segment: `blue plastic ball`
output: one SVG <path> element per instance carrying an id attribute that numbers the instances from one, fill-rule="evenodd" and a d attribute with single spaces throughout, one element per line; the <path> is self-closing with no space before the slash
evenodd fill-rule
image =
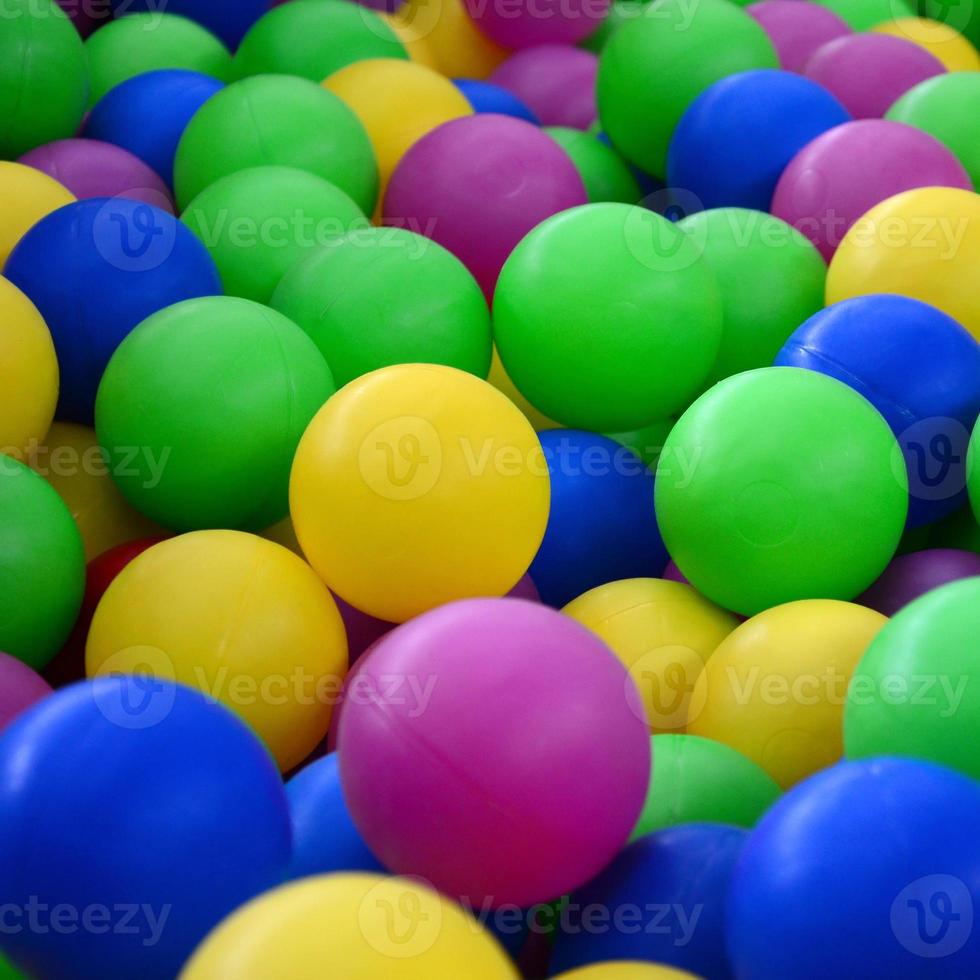
<path id="1" fill-rule="evenodd" d="M 980 785 L 971 779 L 930 763 L 892 758 L 838 764 L 801 783 L 775 804 L 752 833 L 733 876 L 727 929 L 730 955 L 738 980 L 770 980 L 776 976 L 807 980 L 852 977 L 873 980 L 900 978 L 963 978 L 980 976 L 980 932 L 973 923 L 980 898 Z"/>
<path id="2" fill-rule="evenodd" d="M 653 962 L 680 968 L 710 980 L 727 980 L 731 976 L 725 946 L 725 907 L 733 869 L 748 836 L 746 830 L 723 824 L 684 824 L 647 835 L 628 846 L 599 876 L 575 893 L 562 911 L 550 969 L 556 974 L 589 964 L 613 960 Z M 775 974 L 771 977 L 791 977 L 793 973 Z"/>
<path id="3" fill-rule="evenodd" d="M 768 211 L 780 175 L 799 150 L 822 133 L 852 119 L 841 103 L 822 86 L 795 73 L 769 69 L 739 72 L 713 84 L 690 104 L 675 129 L 668 152 L 668 184 L 695 197 L 704 209 L 733 206 Z"/>
<path id="4" fill-rule="evenodd" d="M 476 113 L 491 113 L 509 116 L 520 119 L 535 125 L 540 125 L 540 121 L 531 109 L 515 95 L 500 86 L 484 81 L 468 79 L 455 79 L 454 84 L 462 93 Z"/>
<path id="5" fill-rule="evenodd" d="M 205 27 L 217 36 L 233 51 L 254 23 L 273 6 L 271 0 L 167 0 L 165 9 L 168 14 L 179 15 L 195 21 Z M 111 0 L 113 9 L 117 16 L 130 13 L 161 12 L 160 0 Z"/>
<path id="6" fill-rule="evenodd" d="M 179 301 L 223 292 L 218 271 L 208 251 L 188 227 L 169 214 L 146 203 L 122 198 L 93 198 L 69 204 L 48 215 L 30 229 L 11 252 L 3 274 L 34 302 L 51 332 L 59 362 L 61 386 L 57 418 L 91 425 L 96 392 L 107 363 L 120 343 L 145 317 Z"/>
<path id="7" fill-rule="evenodd" d="M 234 908 L 281 881 L 289 860 L 290 834 L 288 806 L 276 765 L 258 738 L 227 709 L 192 689 L 163 680 L 116 676 L 73 685 L 45 699 L 14 722 L 0 741 L 0 890 L 5 914 L 0 943 L 4 954 L 31 976 L 85 980 L 172 980 L 201 939 Z"/>
<path id="8" fill-rule="evenodd" d="M 551 482 L 551 511 L 542 543 L 529 571 L 544 603 L 559 608 L 588 590 L 602 584 L 627 578 L 660 576 L 669 559 L 656 522 L 653 503 L 654 477 L 638 456 L 620 444 L 604 436 L 584 431 L 556 429 L 540 433 Z"/>
<path id="9" fill-rule="evenodd" d="M 776 358 L 776 365 L 807 368 L 834 377 L 860 392 L 885 417 L 903 450 L 910 486 L 909 527 L 933 522 L 953 512 L 966 501 L 966 454 L 971 432 L 980 412 L 980 345 L 964 327 L 941 310 L 918 300 L 897 295 L 868 295 L 839 302 L 813 315 L 792 334 Z"/>
<path id="10" fill-rule="evenodd" d="M 191 71 L 174 69 L 153 71 L 135 76 L 114 87 L 95 104 L 85 125 L 84 132 L 85 137 L 111 143 L 126 149 L 145 162 L 172 188 L 174 159 L 179 141 L 190 120 L 205 102 L 224 87 L 223 83 L 206 75 Z"/>

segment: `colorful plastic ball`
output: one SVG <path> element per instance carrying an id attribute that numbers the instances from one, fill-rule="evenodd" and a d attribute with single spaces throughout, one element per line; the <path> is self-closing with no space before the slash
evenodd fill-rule
<path id="1" fill-rule="evenodd" d="M 884 22 L 872 28 L 873 32 L 886 34 L 909 40 L 936 57 L 949 72 L 963 72 L 980 71 L 980 56 L 975 46 L 949 24 L 925 18 L 909 17 Z"/>
<path id="2" fill-rule="evenodd" d="M 601 55 L 598 79 L 598 103 L 602 125 L 616 146 L 629 160 L 651 174 L 665 176 L 668 147 L 676 125 L 690 103 L 714 82 L 736 72 L 759 68 L 776 68 L 778 61 L 772 43 L 760 25 L 729 0 L 706 0 L 691 9 L 680 0 L 664 0 L 644 8 L 642 14 L 624 24 L 612 37 Z"/>
<path id="3" fill-rule="evenodd" d="M 23 712 L 52 693 L 52 688 L 43 678 L 20 660 L 5 653 L 0 653 L 0 734 Z"/>
<path id="4" fill-rule="evenodd" d="M 273 165 L 293 167 L 316 174 L 345 191 L 366 214 L 374 209 L 378 193 L 377 170 L 370 141 L 359 120 L 343 101 L 321 87 L 303 78 L 270 75 L 244 79 L 215 94 L 195 115 L 182 135 L 174 163 L 174 182 L 178 202 L 185 207 L 197 194 L 226 175 L 252 167 Z"/>
<path id="5" fill-rule="evenodd" d="M 375 6 L 379 3 L 397 8 L 394 12 L 380 11 L 381 19 L 390 26 L 408 54 L 410 61 L 423 65 L 442 74 L 440 65 L 429 43 L 428 36 L 428 27 L 426 23 L 415 20 L 412 11 L 406 10 L 400 0 L 371 0 L 365 6 Z"/>
<path id="6" fill-rule="evenodd" d="M 270 0 L 168 0 L 165 12 L 186 17 L 199 23 L 216 35 L 232 50 L 239 44 L 248 30 L 271 6 Z M 159 6 L 156 0 L 111 0 L 117 14 L 129 14 L 142 11 L 159 12 Z"/>
<path id="7" fill-rule="evenodd" d="M 678 226 L 693 239 L 715 277 L 722 297 L 723 323 L 720 346 L 706 383 L 713 383 L 740 372 L 770 365 L 783 344 L 797 326 L 822 308 L 827 268 L 817 251 L 804 236 L 780 219 L 761 212 L 739 208 L 720 208 L 699 212 L 681 221 Z"/>
<path id="8" fill-rule="evenodd" d="M 551 965 L 555 973 L 615 958 L 673 966 L 706 977 L 728 980 L 732 975 L 728 967 L 725 946 L 725 904 L 733 868 L 748 836 L 744 829 L 719 824 L 699 823 L 665 829 L 638 839 L 622 851 L 594 880 L 571 895 L 556 940 Z M 605 912 L 605 917 L 589 922 L 595 908 Z"/>
<path id="9" fill-rule="evenodd" d="M 620 960 L 588 966 L 562 974 L 554 980 L 697 980 L 692 973 L 660 965 Z"/>
<path id="10" fill-rule="evenodd" d="M 764 29 L 775 47 L 781 67 L 789 71 L 801 72 L 810 56 L 823 44 L 853 32 L 842 18 L 829 9 L 812 2 L 798 3 L 793 0 L 762 0 L 748 5 L 745 9 Z"/>
<path id="11" fill-rule="evenodd" d="M 856 119 L 881 118 L 898 98 L 917 84 L 946 70 L 937 58 L 908 40 L 883 34 L 861 33 L 843 37 L 822 46 L 808 60 L 804 70 L 805 76 L 826 88 Z"/>
<path id="12" fill-rule="evenodd" d="M 607 644 L 626 666 L 640 692 L 646 716 L 652 730 L 658 732 L 682 730 L 687 722 L 690 696 L 697 678 L 714 650 L 738 626 L 738 618 L 709 602 L 688 585 L 651 578 L 632 578 L 603 584 L 579 596 L 565 606 L 563 612 L 589 629 Z"/>
<path id="13" fill-rule="evenodd" d="M 395 873 L 421 875 L 446 895 L 465 897 L 476 906 L 529 905 L 554 899 L 598 874 L 624 844 L 640 812 L 649 779 L 650 739 L 634 686 L 620 661 L 587 629 L 543 605 L 509 599 L 478 599 L 453 603 L 419 617 L 385 637 L 360 664 L 359 677 L 380 692 L 385 676 L 438 680 L 426 693 L 345 701 L 338 738 L 342 786 L 354 821 L 372 852 Z M 504 732 L 521 733 L 518 738 L 501 738 Z M 386 792 L 376 792 L 383 773 Z"/>
<path id="14" fill-rule="evenodd" d="M 398 9 L 401 16 L 419 27 L 441 73 L 447 77 L 486 80 L 500 63 L 508 57 L 509 51 L 494 42 L 478 28 L 470 16 L 463 0 L 443 0 L 435 5 L 427 0 L 406 0 Z"/>
<path id="15" fill-rule="evenodd" d="M 112 21 L 94 33 L 85 43 L 91 79 L 89 106 L 94 105 L 115 86 L 142 73 L 163 69 L 184 69 L 204 74 L 226 82 L 232 73 L 231 57 L 227 48 L 211 33 L 192 20 L 169 13 L 154 12 L 131 14 Z"/>
<path id="16" fill-rule="evenodd" d="M 181 973 L 181 980 L 265 980 L 278 974 L 299 980 L 314 980 L 323 974 L 325 964 L 340 977 L 384 977 L 394 980 L 449 980 L 465 969 L 467 980 L 516 980 L 518 974 L 504 951 L 485 929 L 454 902 L 416 880 L 368 874 L 340 874 L 313 877 L 280 887 L 239 909 L 208 937 Z"/>
<path id="17" fill-rule="evenodd" d="M 38 147 L 21 157 L 19 162 L 41 171 L 56 179 L 79 200 L 91 198 L 122 197 L 145 202 L 173 214 L 173 205 L 167 185 L 149 166 L 126 150 L 112 144 L 91 139 L 76 138 L 61 140 Z"/>
<path id="18" fill-rule="evenodd" d="M 0 208 L 4 218 L 0 225 L 0 268 L 2 268 L 14 247 L 27 232 L 42 218 L 61 207 L 76 200 L 75 196 L 58 181 L 30 166 L 0 159 Z"/>
<path id="19" fill-rule="evenodd" d="M 121 146 L 150 166 L 172 188 L 174 159 L 180 138 L 193 116 L 209 99 L 223 88 L 222 82 L 201 73 L 176 69 L 142 73 L 117 85 L 97 102 L 86 120 L 84 136 Z"/>
<path id="20" fill-rule="evenodd" d="M 782 367 L 749 371 L 720 382 L 693 405 L 670 431 L 662 459 L 676 462 L 668 477 L 661 462 L 656 490 L 656 516 L 669 552 L 694 587 L 724 608 L 751 615 L 778 604 L 804 598 L 852 599 L 879 576 L 897 548 L 906 519 L 908 487 L 904 472 L 894 466 L 898 445 L 885 420 L 861 395 L 839 381 L 816 372 Z"/>
<path id="21" fill-rule="evenodd" d="M 553 0 L 537 3 L 525 2 L 507 7 L 500 4 L 484 3 L 479 0 L 465 0 L 466 9 L 480 31 L 501 46 L 513 49 L 538 47 L 551 44 L 569 46 L 587 37 L 594 32 L 607 13 L 609 0 L 572 0 L 568 2 Z"/>
<path id="22" fill-rule="evenodd" d="M 910 491 L 909 524 L 915 526 L 934 521 L 958 508 L 965 501 L 966 451 L 971 431 L 980 410 L 980 347 L 967 330 L 945 313 L 921 301 L 894 295 L 871 295 L 843 301 L 818 312 L 795 331 L 777 357 L 775 364 L 805 368 L 829 375 L 857 390 L 878 410 L 891 427 L 904 456 Z"/>
<path id="23" fill-rule="evenodd" d="M 355 232 L 332 245 L 313 252 L 287 272 L 271 298 L 271 305 L 302 327 L 315 342 L 332 370 L 338 386 L 376 369 L 402 363 L 438 363 L 461 369 L 485 379 L 488 373 L 492 347 L 490 317 L 484 297 L 474 279 L 458 259 L 432 240 L 402 229 L 370 228 Z"/>
<path id="24" fill-rule="evenodd" d="M 417 364 L 387 367 L 352 381 L 327 402 L 310 425 L 297 450 L 291 477 L 290 508 L 296 532 L 306 557 L 333 590 L 357 608 L 380 619 L 399 623 L 435 606 L 466 597 L 504 594 L 523 576 L 540 545 L 548 517 L 550 491 L 547 469 L 538 438 L 520 411 L 488 383 L 450 367 Z"/>
<path id="25" fill-rule="evenodd" d="M 548 429 L 559 428 L 559 424 L 534 408 L 518 390 L 507 374 L 497 351 L 494 347 L 488 381 L 509 399 L 528 420 L 537 433 Z"/>
<path id="26" fill-rule="evenodd" d="M 934 548 L 897 556 L 874 584 L 859 597 L 857 601 L 890 617 L 921 596 L 953 581 L 974 576 L 980 576 L 980 556 L 965 550 Z"/>
<path id="27" fill-rule="evenodd" d="M 494 299 L 495 342 L 506 370 L 519 389 L 539 410 L 567 425 L 603 432 L 635 429 L 685 407 L 701 387 L 717 355 L 722 331 L 722 306 L 715 278 L 692 240 L 674 224 L 646 209 L 610 203 L 576 208 L 544 221 L 522 240 L 504 265 Z"/>
<path id="28" fill-rule="evenodd" d="M 86 646 L 86 669 L 90 677 L 108 673 L 138 674 L 177 681 L 199 689 L 239 714 L 266 744 L 284 772 L 304 760 L 327 733 L 334 702 L 348 662 L 343 622 L 327 589 L 308 566 L 288 550 L 256 536 L 235 531 L 201 531 L 166 540 L 139 555 L 114 579 L 96 610 Z"/>
<path id="29" fill-rule="evenodd" d="M 106 369 L 96 401 L 96 423 L 100 441 L 108 452 L 113 479 L 132 505 L 160 524 L 181 531 L 214 528 L 263 529 L 287 515 L 289 473 L 295 449 L 308 423 L 336 389 L 331 372 L 309 337 L 290 320 L 265 306 L 232 297 L 210 297 L 173 305 L 148 318 L 121 344 Z"/>
<path id="30" fill-rule="evenodd" d="M 531 109 L 517 96 L 498 84 L 470 79 L 454 79 L 454 83 L 466 98 L 475 113 L 490 113 L 510 116 L 538 126 L 541 122 Z"/>
<path id="31" fill-rule="evenodd" d="M 853 225 L 834 255 L 828 274 L 826 300 L 828 305 L 851 297 L 880 293 L 894 293 L 922 300 L 949 314 L 980 340 L 980 293 L 974 275 L 980 262 L 980 195 L 956 188 L 921 188 L 895 195 L 872 208 Z"/>
<path id="32" fill-rule="evenodd" d="M 441 126 L 414 144 L 395 169 L 383 207 L 384 224 L 416 229 L 444 246 L 465 264 L 490 299 L 503 264 L 517 245 L 534 227 L 555 213 L 586 203 L 585 188 L 571 159 L 542 130 L 520 120 L 499 115 L 477 115 Z"/>
<path id="33" fill-rule="evenodd" d="M 82 120 L 88 96 L 88 71 L 83 43 L 71 21 L 53 0 L 5 0 L 3 25 L 0 40 L 0 158 L 14 158 L 35 147 L 53 140 L 73 135 Z"/>
<path id="34" fill-rule="evenodd" d="M 354 201 L 336 185 L 307 171 L 284 166 L 261 166 L 238 171 L 213 182 L 186 207 L 181 220 L 205 245 L 217 267 L 226 294 L 266 304 L 284 274 L 301 259 L 323 245 L 333 243 L 352 230 L 367 227 L 367 219 Z"/>
<path id="35" fill-rule="evenodd" d="M 24 236 L 9 257 L 3 274 L 33 301 L 51 332 L 60 366 L 61 388 L 57 412 L 59 419 L 91 423 L 96 390 L 103 371 L 116 347 L 138 323 L 159 309 L 182 300 L 221 292 L 221 284 L 215 264 L 202 244 L 171 215 L 147 203 L 121 198 L 95 198 L 67 205 L 42 219 Z M 57 263 L 57 276 L 51 273 L 52 263 Z"/>
<path id="36" fill-rule="evenodd" d="M 592 53 L 562 44 L 543 44 L 513 54 L 497 68 L 491 76 L 491 81 L 509 91 L 522 100 L 531 108 L 542 125 L 551 126 L 564 126 L 582 130 L 590 129 L 597 117 L 596 92 L 598 58 Z"/>
<path id="37" fill-rule="evenodd" d="M 886 119 L 911 125 L 932 135 L 952 151 L 968 173 L 975 187 L 980 187 L 980 72 L 952 72 L 936 76 L 911 88 L 890 107 L 885 115 Z"/>
<path id="38" fill-rule="evenodd" d="M 794 789 L 774 806 L 751 835 L 733 874 L 726 932 L 733 971 L 740 980 L 767 980 L 776 976 L 807 980 L 851 976 L 874 980 L 908 977 L 956 978 L 976 975 L 980 967 L 980 941 L 971 923 L 980 892 L 980 857 L 974 829 L 980 817 L 980 786 L 948 769 L 910 760 L 885 758 L 835 766 Z"/>
<path id="39" fill-rule="evenodd" d="M 617 202 L 627 204 L 634 204 L 640 201 L 642 194 L 640 187 L 630 168 L 614 149 L 591 134 L 567 127 L 549 127 L 544 131 L 562 147 L 572 160 L 585 186 L 589 203 Z"/>
<path id="40" fill-rule="evenodd" d="M 756 70 L 735 74 L 713 84 L 692 102 L 681 117 L 671 140 L 667 163 L 668 184 L 691 193 L 704 208 L 738 206 L 768 212 L 779 177 L 796 154 L 813 139 L 851 119 L 840 102 L 819 85 L 790 71 Z"/>
<path id="41" fill-rule="evenodd" d="M 172 978 L 209 929 L 237 906 L 280 881 L 289 861 L 290 835 L 287 802 L 274 764 L 257 738 L 232 715 L 197 692 L 165 680 L 108 677 L 61 690 L 25 713 L 5 733 L 0 752 L 0 887 L 5 898 L 27 920 L 34 907 L 47 927 L 4 932 L 4 951 L 33 975 L 130 980 L 134 977 Z"/>

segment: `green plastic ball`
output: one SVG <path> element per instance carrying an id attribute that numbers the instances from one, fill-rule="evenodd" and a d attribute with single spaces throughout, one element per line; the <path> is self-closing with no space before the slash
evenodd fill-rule
<path id="1" fill-rule="evenodd" d="M 725 318 L 718 356 L 707 380 L 710 384 L 737 373 L 771 365 L 787 338 L 808 318 L 823 308 L 827 265 L 813 244 L 802 234 L 780 219 L 758 211 L 738 208 L 721 208 L 700 212 L 681 221 L 679 226 L 691 235 L 718 280 Z"/>
<path id="2" fill-rule="evenodd" d="M 674 129 L 688 105 L 711 84 L 733 73 L 758 68 L 778 68 L 777 54 L 764 30 L 754 19 L 729 0 L 701 0 L 693 5 L 682 0 L 655 0 L 636 17 L 623 24 L 608 41 L 600 57 L 597 92 L 600 117 L 603 128 L 619 151 L 645 172 L 665 176 L 667 151 Z"/>
<path id="3" fill-rule="evenodd" d="M 879 24 L 896 19 L 915 16 L 914 4 L 909 4 L 902 0 L 811 0 L 835 13 L 849 25 L 855 32 L 864 32 Z"/>
<path id="4" fill-rule="evenodd" d="M 640 429 L 617 433 L 608 433 L 608 437 L 629 449 L 642 459 L 647 466 L 654 470 L 661 454 L 668 435 L 677 421 L 673 416 L 668 418 L 657 420 Z"/>
<path id="5" fill-rule="evenodd" d="M 23 974 L 16 970 L 0 952 L 0 980 L 26 980 Z"/>
<path id="6" fill-rule="evenodd" d="M 557 214 L 539 225 L 522 240 L 502 268 L 493 303 L 495 340 L 504 368 L 520 392 L 542 413 L 566 426 L 601 432 L 619 432 L 640 428 L 684 408 L 701 386 L 717 354 L 722 324 L 721 300 L 714 276 L 689 237 L 671 222 L 643 208 L 607 202 L 583 206 Z"/>
<path id="7" fill-rule="evenodd" d="M 308 80 L 289 76 L 270 75 L 244 79 L 215 94 L 194 116 L 181 138 L 175 158 L 174 179 L 178 203 L 183 207 L 208 186 L 230 173 L 256 166 L 279 165 L 305 170 L 328 180 L 347 193 L 367 215 L 374 211 L 378 193 L 378 170 L 370 140 L 359 119 L 347 105 L 334 94 Z"/>
<path id="8" fill-rule="evenodd" d="M 750 616 L 778 604 L 809 598 L 852 600 L 875 580 L 893 556 L 901 538 L 907 511 L 907 476 L 896 439 L 882 416 L 856 391 L 829 376 L 797 368 L 775 367 L 746 372 L 720 382 L 695 402 L 672 429 L 659 462 L 655 495 L 658 523 L 669 552 L 694 587 L 722 607 Z"/>
<path id="9" fill-rule="evenodd" d="M 216 262 L 226 294 L 267 303 L 283 275 L 309 252 L 334 241 L 351 231 L 368 225 L 367 218 L 350 197 L 335 185 L 309 172 L 288 167 L 264 166 L 242 170 L 221 178 L 202 191 L 188 206 L 181 219 L 201 240 Z"/>
<path id="10" fill-rule="evenodd" d="M 950 2 L 950 0 L 918 0 L 921 16 L 938 21 L 959 32 L 971 42 L 975 48 L 980 49 L 980 4 L 973 2 Z M 892 14 L 896 17 L 901 15 Z"/>
<path id="11" fill-rule="evenodd" d="M 909 756 L 932 760 L 980 779 L 980 754 L 976 751 L 980 732 L 980 659 L 977 654 L 980 637 L 980 576 L 956 581 L 928 592 L 896 613 L 872 641 L 851 678 L 844 716 L 845 755 L 851 759 L 882 755 Z"/>
<path id="12" fill-rule="evenodd" d="M 91 75 L 90 103 L 94 104 L 111 89 L 122 82 L 139 74 L 162 69 L 183 69 L 195 71 L 225 81 L 231 76 L 231 55 L 219 39 L 194 21 L 176 15 L 160 13 L 127 14 L 108 23 L 93 33 L 85 43 Z"/>
<path id="13" fill-rule="evenodd" d="M 616 151 L 589 133 L 567 127 L 551 127 L 544 129 L 567 153 L 581 176 L 590 203 L 615 202 L 634 204 L 641 199 L 642 193 L 636 180 L 625 162 Z"/>
<path id="14" fill-rule="evenodd" d="M 781 794 L 779 786 L 761 767 L 734 748 L 711 739 L 685 734 L 665 734 L 652 736 L 651 778 L 645 803 L 631 839 L 679 824 L 701 822 L 725 823 L 750 829 Z"/>
<path id="15" fill-rule="evenodd" d="M 105 371 L 96 400 L 96 431 L 109 456 L 113 479 L 133 506 L 162 525 L 181 531 L 214 528 L 261 530 L 283 518 L 288 510 L 288 481 L 293 454 L 308 423 L 335 390 L 332 374 L 313 343 L 300 328 L 277 312 L 247 300 L 228 297 L 207 297 L 178 303 L 147 318 L 121 343 Z"/>
<path id="16" fill-rule="evenodd" d="M 635 0 L 613 0 L 606 15 L 596 30 L 577 45 L 599 56 L 611 37 L 622 25 L 630 20 L 642 15 L 642 11 L 646 3 Z"/>
<path id="17" fill-rule="evenodd" d="M 980 187 L 980 71 L 943 73 L 918 84 L 909 90 L 892 105 L 885 115 L 886 119 L 906 123 L 930 134 L 940 141 L 955 155 L 969 175 L 975 187 Z"/>
<path id="18" fill-rule="evenodd" d="M 433 363 L 455 367 L 486 379 L 493 349 L 489 312 L 483 294 L 473 277 L 455 256 L 431 240 L 398 228 L 368 228 L 310 254 L 287 272 L 273 295 L 271 305 L 302 327 L 317 345 L 330 367 L 339 386 L 375 369 L 403 363 Z"/>
<path id="19" fill-rule="evenodd" d="M 374 12 L 362 6 L 341 0 L 305 0 L 278 6 L 259 19 L 247 33 L 235 55 L 234 66 L 235 77 L 242 78 L 253 75 L 276 73 L 296 75 L 318 83 L 347 65 L 362 60 L 382 58 L 408 59 L 408 53 L 390 26 Z"/>
<path id="20" fill-rule="evenodd" d="M 87 106 L 89 81 L 84 47 L 75 27 L 54 0 L 4 0 L 0 24 L 0 159 L 13 159 L 44 143 L 72 136 L 76 133 Z"/>
<path id="21" fill-rule="evenodd" d="M 0 632 L 0 649 L 40 671 L 59 650 L 71 631 L 81 604 L 85 583 L 85 559 L 81 536 L 70 511 L 55 490 L 44 478 L 11 457 L 0 456 Z"/>

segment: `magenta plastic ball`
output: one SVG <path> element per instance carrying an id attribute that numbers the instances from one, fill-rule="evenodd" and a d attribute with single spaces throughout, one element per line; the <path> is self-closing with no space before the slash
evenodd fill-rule
<path id="1" fill-rule="evenodd" d="M 529 575 L 525 575 L 514 587 L 507 595 L 511 598 L 523 599 L 533 602 L 540 602 L 540 595 L 537 588 Z"/>
<path id="2" fill-rule="evenodd" d="M 408 622 L 381 640 L 360 664 L 361 684 L 374 685 L 380 696 L 347 700 L 341 717 L 338 740 L 343 791 L 354 820 L 370 849 L 394 873 L 422 875 L 447 895 L 523 907 L 554 899 L 600 872 L 626 842 L 643 804 L 649 776 L 650 739 L 638 693 L 621 662 L 596 636 L 566 616 L 541 605 L 515 599 L 475 599 L 449 604 Z M 397 697 L 387 677 L 403 682 Z"/>
<path id="3" fill-rule="evenodd" d="M 447 248 L 464 263 L 490 298 L 504 262 L 521 239 L 545 219 L 561 211 L 587 203 L 586 189 L 571 159 L 553 139 L 537 127 L 515 118 L 492 114 L 478 114 L 445 123 L 412 145 L 392 174 L 383 209 L 384 223 L 424 233 Z"/>
<path id="4" fill-rule="evenodd" d="M 57 141 L 35 148 L 20 158 L 19 162 L 42 171 L 58 181 L 80 200 L 90 198 L 121 197 L 143 201 L 174 214 L 172 198 L 166 185 L 160 176 L 144 162 L 128 151 L 118 146 L 97 140 L 81 138 L 72 138 Z"/>
<path id="5" fill-rule="evenodd" d="M 973 190 L 970 178 L 954 154 L 934 137 L 923 131 L 902 123 L 876 119 L 863 119 L 836 127 L 824 133 L 805 146 L 791 161 L 778 182 L 771 207 L 772 213 L 800 231 L 814 243 L 828 262 L 847 231 L 857 219 L 875 205 L 894 195 L 917 187 L 944 186 Z M 783 0 L 796 5 L 801 0 Z"/>
<path id="6" fill-rule="evenodd" d="M 573 45 L 595 32 L 608 12 L 610 0 L 464 0 L 467 11 L 482 33 L 506 48 L 521 49 L 550 43 Z"/>
<path id="7" fill-rule="evenodd" d="M 945 68 L 937 58 L 911 41 L 886 34 L 862 33 L 842 37 L 821 46 L 808 60 L 803 73 L 829 90 L 845 107 L 855 119 L 880 118 L 901 95 L 922 81 L 945 72 Z"/>
<path id="8" fill-rule="evenodd" d="M 852 33 L 851 29 L 843 19 L 832 11 L 814 2 L 802 2 L 798 0 L 764 0 L 749 5 L 745 9 L 762 27 L 773 43 L 782 68 L 801 73 L 809 57 L 822 45 Z"/>
<path id="9" fill-rule="evenodd" d="M 931 549 L 902 555 L 895 558 L 871 587 L 854 601 L 890 617 L 902 608 L 927 592 L 957 580 L 980 575 L 980 556 L 972 552 L 952 549 Z"/>
<path id="10" fill-rule="evenodd" d="M 52 688 L 41 676 L 21 661 L 5 653 L 0 653 L 0 732 L 25 710 L 48 695 L 52 693 Z"/>
<path id="11" fill-rule="evenodd" d="M 598 58 L 590 52 L 565 45 L 551 44 L 517 52 L 502 63 L 491 76 L 490 81 L 511 92 L 530 108 L 544 126 L 559 126 L 585 130 L 590 128 L 597 118 L 596 89 Z"/>

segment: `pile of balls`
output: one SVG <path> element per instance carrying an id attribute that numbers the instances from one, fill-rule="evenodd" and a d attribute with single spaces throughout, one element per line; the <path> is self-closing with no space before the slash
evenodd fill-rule
<path id="1" fill-rule="evenodd" d="M 92 0 L 0 0 L 0 979 L 9 980 L 798 980 L 980 977 L 980 4 L 901 0 Z"/>

